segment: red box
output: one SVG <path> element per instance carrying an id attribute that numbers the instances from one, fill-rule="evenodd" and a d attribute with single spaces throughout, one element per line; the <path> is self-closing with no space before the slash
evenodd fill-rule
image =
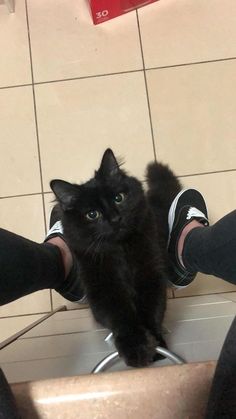
<path id="1" fill-rule="evenodd" d="M 103 22 L 111 19 L 128 12 L 143 6 L 158 1 L 156 0 L 89 0 L 91 10 L 94 24 L 99 24 Z"/>

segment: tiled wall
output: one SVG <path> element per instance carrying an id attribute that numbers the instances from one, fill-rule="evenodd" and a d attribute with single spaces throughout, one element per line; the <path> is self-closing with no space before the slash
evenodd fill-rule
<path id="1" fill-rule="evenodd" d="M 219 0 L 164 0 L 96 27 L 92 25 L 86 0 L 16 0 L 16 14 L 9 15 L 4 4 L 0 4 L 0 226 L 38 241 L 43 240 L 51 199 L 49 180 L 55 176 L 78 182 L 86 180 L 97 166 L 103 151 L 109 145 L 117 154 L 125 157 L 127 170 L 143 179 L 146 164 L 156 156 L 171 165 L 186 186 L 200 188 L 208 203 L 210 218 L 213 222 L 236 206 L 236 94 L 236 21 L 236 4 L 234 0 L 223 2 Z M 42 291 L 0 308 L 0 317 L 46 312 L 63 300 L 54 292 Z M 215 293 L 235 290 L 235 286 L 214 278 L 200 275 L 192 285 L 175 296 Z"/>

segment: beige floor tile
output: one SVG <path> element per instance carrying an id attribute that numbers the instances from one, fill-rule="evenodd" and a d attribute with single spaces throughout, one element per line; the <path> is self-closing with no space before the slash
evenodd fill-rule
<path id="1" fill-rule="evenodd" d="M 167 310 L 171 310 L 174 312 L 175 310 L 179 311 L 183 310 L 187 310 L 187 312 L 191 311 L 193 307 L 205 306 L 209 306 L 216 305 L 221 303 L 225 303 L 225 298 L 224 300 L 223 294 L 208 294 L 210 295 L 193 296 L 186 298 L 178 299 L 174 299 L 170 301 L 168 301 Z"/>
<path id="2" fill-rule="evenodd" d="M 83 309 L 85 310 L 73 310 L 67 311 L 69 310 L 57 312 L 55 315 L 57 320 L 60 321 L 60 320 L 64 321 L 64 320 L 88 318 L 92 317 L 91 316 L 91 310 L 88 308 Z"/>
<path id="3" fill-rule="evenodd" d="M 0 175 L 1 179 L 0 188 L 0 196 L 18 195 L 37 192 L 41 192 L 38 154 L 35 130 L 32 87 L 19 87 L 21 88 L 0 89 L 0 124 L 1 130 L 0 153 Z"/>
<path id="4" fill-rule="evenodd" d="M 180 289 L 174 292 L 176 298 L 177 297 L 181 297 L 195 295 L 199 295 L 215 293 L 220 293 L 225 292 L 236 291 L 236 286 L 232 284 L 215 277 L 202 274 L 198 274 L 194 281 L 193 280 L 192 284 L 182 290 Z"/>
<path id="5" fill-rule="evenodd" d="M 80 332 L 81 333 L 87 332 L 91 330 L 101 330 L 105 328 L 95 322 L 93 316 L 81 317 L 80 319 L 78 315 L 75 318 L 67 317 L 68 310 L 67 312 L 66 310 L 64 318 L 59 317 L 55 314 L 45 321 L 41 323 L 26 334 L 22 336 L 22 339 L 26 339 L 34 337 L 67 334 Z M 74 310 L 71 312 L 81 313 L 81 310 Z M 236 304 L 234 303 L 226 302 L 226 304 Z"/>
<path id="6" fill-rule="evenodd" d="M 217 328 L 219 328 L 218 318 L 213 325 L 215 329 L 215 338 L 203 341 L 197 341 L 184 343 L 180 343 L 171 345 L 172 351 L 182 357 L 187 363 L 204 362 L 210 361 L 218 359 L 226 336 L 229 328 L 232 321 L 232 317 L 228 323 L 220 325 L 220 327 L 224 330 L 224 334 L 219 337 L 217 335 Z M 192 333 L 196 332 L 192 326 Z M 213 326 L 209 324 L 209 330 Z"/>
<path id="7" fill-rule="evenodd" d="M 104 358 L 104 356 L 114 350 L 112 341 L 107 342 L 103 341 L 108 332 L 100 329 L 91 320 L 91 315 L 85 310 L 59 313 L 42 325 L 33 330 L 32 337 L 26 336 L 0 352 L 1 365 L 10 381 L 17 381 L 58 376 L 65 376 L 89 373 L 98 361 Z M 170 331 L 165 337 L 171 350 L 184 358 L 187 362 L 202 361 L 210 359 L 217 359 L 228 329 L 234 317 L 234 309 L 235 303 L 229 302 L 220 296 L 211 295 L 207 296 L 183 298 L 171 301 L 168 308 L 172 317 L 169 327 Z M 57 332 L 67 331 L 67 335 L 45 336 L 45 331 Z M 119 361 L 113 369 L 121 370 L 126 368 L 123 363 Z M 164 364 L 159 362 L 154 364 L 155 368 Z M 37 328 L 40 333 L 38 338 L 31 338 L 37 335 Z M 74 322 L 77 317 L 78 323 Z"/>
<path id="8" fill-rule="evenodd" d="M 63 178 L 67 180 L 79 182 L 88 180 L 94 174 L 94 170 L 98 168 L 103 153 L 108 146 L 113 148 L 116 155 L 124 157 L 126 161 L 125 168 L 135 175 L 142 177 L 147 163 L 154 158 L 143 73 L 133 73 L 89 79 L 40 85 L 36 86 L 36 91 L 40 141 L 45 191 L 49 191 L 49 181 L 54 178 Z"/>
<path id="9" fill-rule="evenodd" d="M 87 355 L 96 352 L 104 352 L 109 351 L 110 343 L 104 341 L 107 335 L 107 330 L 101 330 L 91 330 L 87 332 L 77 333 L 73 333 L 65 335 L 60 335 L 23 339 L 19 339 L 14 343 L 5 348 L 0 351 L 0 363 L 21 361 L 60 357 L 67 356 L 79 356 L 86 353 Z"/>
<path id="10" fill-rule="evenodd" d="M 26 381 L 30 381 L 57 378 L 79 375 L 87 373 L 91 371 L 101 358 L 101 354 L 95 354 L 87 356 L 84 353 L 78 360 L 78 356 L 70 357 L 51 358 L 35 360 L 1 364 L 1 367 L 9 383 L 17 383 Z"/>
<path id="11" fill-rule="evenodd" d="M 40 313 L 49 312 L 51 309 L 50 298 L 50 294 L 49 290 L 43 290 L 29 295 L 21 298 L 13 302 L 3 306 L 0 306 L 0 317 L 5 317 L 23 315 L 36 313 Z"/>
<path id="12" fill-rule="evenodd" d="M 88 354 L 77 352 L 80 354 L 76 356 L 69 356 L 54 358 L 48 358 L 30 361 L 15 362 L 11 363 L 1 363 L 1 367 L 7 378 L 8 382 L 15 383 L 26 381 L 30 381 L 66 377 L 90 373 L 95 366 L 106 356 L 110 353 L 108 352 Z"/>
<path id="13" fill-rule="evenodd" d="M 230 169 L 235 168 L 236 142 L 235 132 L 236 128 L 235 110 L 236 104 L 236 98 L 233 93 L 236 87 L 236 61 L 228 61 L 168 69 L 152 70 L 147 72 L 152 115 L 157 153 L 158 158 L 169 163 L 178 175 L 192 174 L 203 172 Z"/>
<path id="14" fill-rule="evenodd" d="M 31 83 L 31 76 L 29 52 L 26 18 L 25 5 L 25 0 L 17 0 L 15 12 L 14 14 L 10 14 L 1 0 L 0 5 L 0 49 L 1 53 L 0 70 L 0 86 L 6 86 L 23 84 L 27 83 Z"/>
<path id="15" fill-rule="evenodd" d="M 29 239 L 39 242 L 43 241 L 44 237 L 44 221 L 43 214 L 42 199 L 41 195 L 34 195 L 30 196 L 26 196 L 6 198 L 0 200 L 0 227 L 6 229 Z"/>
<path id="16" fill-rule="evenodd" d="M 236 303 L 236 291 L 234 292 L 226 292 L 223 294 L 220 295 L 226 300 L 229 301 L 235 301 Z"/>
<path id="17" fill-rule="evenodd" d="M 205 198 L 207 203 L 210 222 L 213 223 L 229 212 L 236 208 L 236 172 L 227 172 L 225 173 L 217 173 L 205 175 L 182 178 L 183 186 L 187 188 L 196 188 L 202 193 Z M 199 274 L 193 283 L 189 287 L 174 292 L 176 297 L 191 295 L 195 295 L 233 291 L 236 291 L 236 286 L 220 279 L 210 276 Z"/>
<path id="18" fill-rule="evenodd" d="M 139 16 L 146 67 L 166 66 L 176 64 L 218 59 L 236 56 L 236 18 L 236 4 L 234 0 L 228 0 L 226 4 L 220 0 L 185 0 L 181 1 L 175 0 L 164 0 L 139 10 Z"/>
<path id="19" fill-rule="evenodd" d="M 2 319 L 0 319 L 0 342 L 1 342 L 19 331 L 23 329 L 35 321 L 42 317 L 41 315 L 34 315 L 32 316 L 10 317 Z"/>
<path id="20" fill-rule="evenodd" d="M 136 12 L 127 14 L 122 20 L 113 20 L 102 25 L 93 26 L 88 6 L 88 2 L 84 0 L 79 1 L 75 0 L 68 1 L 64 0 L 51 1 L 45 0 L 36 1 L 34 0 L 29 0 L 29 18 L 32 47 L 34 75 L 37 82 L 42 81 L 85 76 L 139 69 L 142 68 L 142 61 L 136 17 Z"/>
<path id="21" fill-rule="evenodd" d="M 193 343 L 198 344 L 198 342 L 202 342 L 210 340 L 219 339 L 224 339 L 229 328 L 235 315 L 235 313 L 232 314 L 206 318 L 191 319 L 184 321 L 177 321 L 176 324 L 173 324 L 173 329 L 168 336 L 168 344 Z"/>
<path id="22" fill-rule="evenodd" d="M 229 301 L 233 301 L 236 302 L 236 292 L 233 292 L 229 293 L 224 293 L 220 295 L 225 299 Z"/>
<path id="23" fill-rule="evenodd" d="M 227 316 L 236 314 L 236 303 L 231 301 L 225 301 L 218 303 L 205 304 L 193 305 L 195 306 L 180 305 L 177 308 L 174 303 L 172 307 L 170 303 L 168 306 L 166 320 L 164 323 L 168 330 L 171 330 L 174 323 L 174 328 L 176 327 L 175 324 L 177 322 L 188 322 L 201 319 L 201 320 L 210 319 L 214 318 Z M 182 301 L 183 299 L 176 298 L 172 301 Z"/>

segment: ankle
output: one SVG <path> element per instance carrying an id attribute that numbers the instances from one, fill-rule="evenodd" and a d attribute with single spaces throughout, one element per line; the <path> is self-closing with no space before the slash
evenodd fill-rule
<path id="1" fill-rule="evenodd" d="M 178 243 L 178 258 L 182 266 L 185 268 L 182 258 L 183 249 L 185 240 L 190 231 L 191 231 L 196 228 L 203 227 L 205 226 L 199 222 L 195 220 L 194 220 L 185 226 L 181 233 Z"/>
<path id="2" fill-rule="evenodd" d="M 72 255 L 68 246 L 63 239 L 62 239 L 58 236 L 57 236 L 48 240 L 47 243 L 50 243 L 58 247 L 61 253 L 62 258 L 64 266 L 65 273 L 65 277 L 66 279 L 71 270 L 73 264 L 73 260 Z"/>

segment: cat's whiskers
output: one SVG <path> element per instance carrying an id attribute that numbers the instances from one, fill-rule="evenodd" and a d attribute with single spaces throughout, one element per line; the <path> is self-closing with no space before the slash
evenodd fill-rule
<path id="1" fill-rule="evenodd" d="M 97 257 L 99 253 L 98 251 L 101 246 L 101 245 L 103 241 L 104 237 L 103 235 L 96 232 L 94 235 L 94 239 L 91 243 L 87 248 L 84 253 L 85 255 L 89 253 L 91 253 L 91 258 L 94 259 L 94 263 L 95 262 Z"/>
<path id="2" fill-rule="evenodd" d="M 86 249 L 85 248 L 84 255 L 85 255 L 89 253 L 89 252 L 92 248 L 96 242 L 97 239 L 99 238 L 98 233 L 96 233 L 94 234 L 95 238 L 94 239 Z"/>
<path id="3" fill-rule="evenodd" d="M 95 245 L 94 254 L 93 252 L 94 257 L 94 261 L 96 262 L 96 258 L 97 258 L 100 252 L 99 251 L 100 247 L 101 248 L 104 237 L 105 236 L 101 235 L 98 238 L 98 239 Z M 101 253 L 100 256 L 102 255 Z"/>

